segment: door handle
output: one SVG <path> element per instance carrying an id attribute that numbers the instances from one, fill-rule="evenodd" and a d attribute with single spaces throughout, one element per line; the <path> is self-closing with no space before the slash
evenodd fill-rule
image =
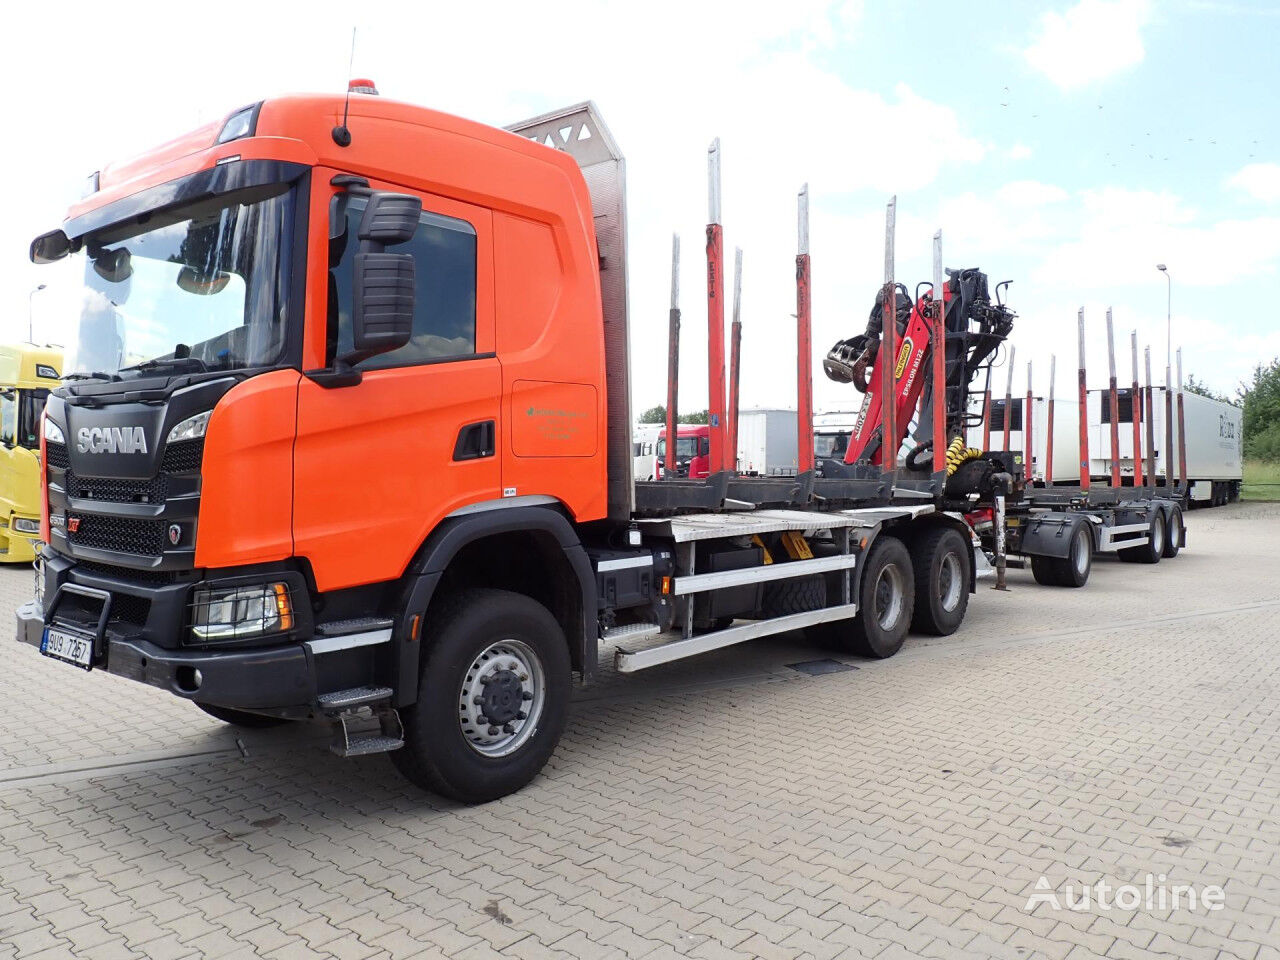
<path id="1" fill-rule="evenodd" d="M 459 432 L 453 453 L 454 462 L 493 457 L 495 454 L 496 425 L 493 419 L 463 426 Z"/>

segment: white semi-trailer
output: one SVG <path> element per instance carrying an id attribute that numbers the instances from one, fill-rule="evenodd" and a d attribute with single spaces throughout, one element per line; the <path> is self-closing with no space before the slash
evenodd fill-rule
<path id="1" fill-rule="evenodd" d="M 1220 505 L 1238 498 L 1242 479 L 1242 410 L 1235 405 L 1183 391 L 1186 432 L 1186 470 L 1189 502 L 1199 506 Z M 1032 398 L 1031 433 L 1032 480 L 1038 484 L 1078 484 L 1080 479 L 1077 426 L 1079 404 L 1074 399 L 1054 398 L 1053 460 L 1048 457 L 1049 425 L 1049 400 L 1043 396 Z M 1110 475 L 1112 463 L 1110 405 L 1106 389 L 1088 391 L 1089 473 L 1094 480 L 1104 480 Z M 1008 448 L 1004 439 L 1005 399 L 996 399 L 991 402 L 989 439 L 984 447 L 984 428 L 980 425 L 970 426 L 966 439 L 971 446 L 998 451 L 1007 449 L 1022 453 L 1027 449 L 1023 416 L 1026 399 L 1017 397 L 1010 401 L 1011 411 Z M 1175 390 L 1172 445 L 1169 449 L 1165 423 L 1165 388 L 1155 387 L 1152 396 L 1155 484 L 1164 487 L 1170 467 L 1174 482 L 1179 482 L 1181 467 Z M 1118 389 L 1119 425 L 1117 451 L 1122 484 L 1133 485 L 1135 478 L 1133 423 L 1130 389 Z M 1146 476 L 1148 455 L 1144 389 L 1140 413 L 1144 483 L 1151 485 Z"/>
<path id="2" fill-rule="evenodd" d="M 741 410 L 738 417 L 737 452 L 739 473 L 748 476 L 795 476 L 797 471 L 797 446 L 798 424 L 796 411 L 789 409 L 757 408 Z"/>

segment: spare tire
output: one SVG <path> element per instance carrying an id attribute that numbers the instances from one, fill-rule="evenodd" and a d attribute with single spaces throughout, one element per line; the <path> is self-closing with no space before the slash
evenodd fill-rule
<path id="1" fill-rule="evenodd" d="M 808 576 L 769 582 L 764 585 L 761 606 L 761 613 L 764 618 L 772 618 L 821 609 L 827 605 L 827 586 L 825 577 L 820 573 Z"/>

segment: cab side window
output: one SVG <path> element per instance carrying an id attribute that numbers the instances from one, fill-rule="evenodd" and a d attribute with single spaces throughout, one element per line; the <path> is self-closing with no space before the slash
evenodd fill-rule
<path id="1" fill-rule="evenodd" d="M 389 249 L 415 256 L 416 293 L 413 332 L 409 342 L 400 349 L 366 359 L 356 366 L 364 370 L 408 366 L 474 356 L 476 351 L 477 236 L 475 228 L 466 221 L 423 210 L 414 239 Z M 363 198 L 338 195 L 331 210 L 329 337 L 329 362 L 352 349 L 353 262 L 358 248 L 358 225 L 366 204 Z"/>

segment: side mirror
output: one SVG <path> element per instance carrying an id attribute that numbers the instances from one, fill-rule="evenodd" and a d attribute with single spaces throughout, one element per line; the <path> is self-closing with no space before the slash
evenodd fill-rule
<path id="1" fill-rule="evenodd" d="M 340 359 L 345 364 L 354 364 L 368 357 L 397 349 L 408 343 L 412 333 L 416 291 L 414 258 L 411 254 L 385 252 L 385 247 L 406 242 L 414 237 L 423 205 L 417 197 L 377 191 L 370 194 L 358 231 L 360 246 L 354 262 L 353 351 Z"/>
<path id="2" fill-rule="evenodd" d="M 42 264 L 55 262 L 67 256 L 71 251 L 72 244 L 63 229 L 56 229 L 37 237 L 31 243 L 29 253 L 30 258 L 33 263 Z"/>

